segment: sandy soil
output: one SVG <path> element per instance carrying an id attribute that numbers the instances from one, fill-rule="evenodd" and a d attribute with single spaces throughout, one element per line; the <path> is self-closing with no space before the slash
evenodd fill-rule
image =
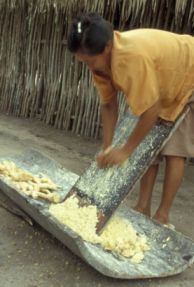
<path id="1" fill-rule="evenodd" d="M 139 286 L 150 287 L 159 286 L 163 287 L 194 286 L 194 266 L 188 269 L 180 275 L 163 279 L 130 281 L 116 280 L 105 277 L 93 269 L 73 254 L 49 234 L 37 225 L 31 226 L 22 219 L 12 214 L 0 206 L 0 287 L 101 287 L 116 287 Z M 38 121 L 34 120 L 19 119 L 2 115 L 0 115 L 0 156 L 15 154 L 30 148 L 34 148 L 45 153 L 53 158 L 75 173 L 80 174 L 87 167 L 101 143 L 73 136 L 69 133 L 49 127 Z M 187 165 L 183 184 L 175 200 L 171 215 L 171 221 L 178 230 L 194 240 L 193 210 L 194 204 L 194 166 Z M 156 208 L 160 199 L 162 187 L 163 169 L 161 168 L 158 178 L 153 199 L 153 212 Z M 138 185 L 132 195 L 126 199 L 125 204 L 132 206 L 136 200 L 138 189 Z M 0 201 L 9 201 L 0 191 Z"/>

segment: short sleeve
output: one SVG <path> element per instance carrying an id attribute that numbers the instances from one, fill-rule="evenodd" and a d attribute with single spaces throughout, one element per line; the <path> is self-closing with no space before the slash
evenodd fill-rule
<path id="1" fill-rule="evenodd" d="M 97 75 L 93 74 L 92 74 L 94 82 L 95 85 L 98 91 L 100 98 L 100 103 L 102 104 L 106 104 L 116 95 L 116 91 L 110 79 L 107 79 Z"/>
<path id="2" fill-rule="evenodd" d="M 125 94 L 127 98 L 127 102 L 131 111 L 137 116 L 141 115 L 152 106 L 159 100 L 159 93 L 158 82 L 156 72 L 153 61 L 147 57 L 140 55 L 135 55 L 128 57 L 128 61 L 120 65 L 120 71 L 117 77 L 120 83 L 121 83 L 122 89 Z"/>

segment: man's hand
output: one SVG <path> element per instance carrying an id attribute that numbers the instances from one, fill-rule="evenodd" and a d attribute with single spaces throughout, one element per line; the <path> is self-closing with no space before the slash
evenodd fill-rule
<path id="1" fill-rule="evenodd" d="M 158 101 L 150 108 L 141 115 L 134 129 L 130 135 L 127 141 L 123 147 L 116 149 L 109 150 L 108 152 L 101 153 L 101 154 L 97 156 L 97 163 L 99 167 L 103 168 L 115 165 L 119 165 L 123 163 L 132 153 L 145 137 L 153 126 L 157 119 L 158 118 L 161 107 L 160 102 Z M 108 144 L 104 147 L 106 148 L 110 145 L 109 141 Z M 108 131 L 108 127 L 107 125 L 107 129 Z"/>
<path id="2" fill-rule="evenodd" d="M 113 149 L 108 152 L 105 152 L 98 155 L 96 159 L 97 161 L 97 165 L 101 168 L 112 167 L 110 166 L 116 165 L 120 165 L 124 163 L 130 155 L 124 147 L 121 148 Z"/>

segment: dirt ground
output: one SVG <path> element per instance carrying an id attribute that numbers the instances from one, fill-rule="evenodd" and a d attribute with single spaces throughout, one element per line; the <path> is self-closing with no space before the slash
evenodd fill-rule
<path id="1" fill-rule="evenodd" d="M 35 223 L 32 227 L 22 219 L 12 214 L 0 206 L 0 287 L 101 287 L 118 287 L 137 286 L 152 287 L 159 286 L 163 287 L 194 286 L 194 265 L 179 275 L 167 278 L 150 280 L 117 280 L 106 277 L 100 274 L 73 254 L 64 246 Z M 49 127 L 42 123 L 36 120 L 22 119 L 0 115 L 0 156 L 3 156 L 22 152 L 26 149 L 33 148 L 43 152 L 59 162 L 73 172 L 80 174 L 87 167 L 101 143 L 79 137 L 74 136 L 69 133 Z M 194 206 L 194 166 L 187 165 L 183 184 L 175 200 L 171 215 L 171 221 L 176 227 L 180 231 L 194 240 L 193 210 Z M 153 201 L 153 212 L 157 205 L 161 196 L 163 172 L 163 168 L 161 168 L 157 181 Z M 127 198 L 125 203 L 132 207 L 137 196 L 138 186 L 131 195 Z M 1 191 L 0 192 L 0 200 L 7 200 Z"/>

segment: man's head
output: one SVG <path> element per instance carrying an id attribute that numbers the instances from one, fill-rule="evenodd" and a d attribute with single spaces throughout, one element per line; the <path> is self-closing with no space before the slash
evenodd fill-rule
<path id="1" fill-rule="evenodd" d="M 72 24 L 69 32 L 67 44 L 70 51 L 75 54 L 78 60 L 82 61 L 88 65 L 91 70 L 102 67 L 104 60 L 106 63 L 107 58 L 110 54 L 112 47 L 113 34 L 113 30 L 112 25 L 98 14 L 90 14 L 86 15 L 79 16 L 75 18 Z"/>

